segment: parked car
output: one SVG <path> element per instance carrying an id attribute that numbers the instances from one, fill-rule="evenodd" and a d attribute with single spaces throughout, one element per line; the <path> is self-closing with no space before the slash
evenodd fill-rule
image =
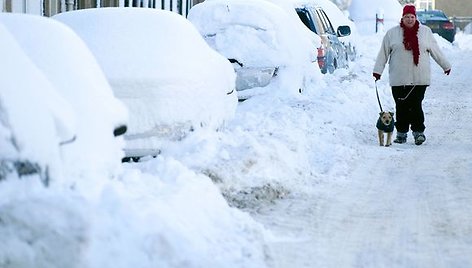
<path id="1" fill-rule="evenodd" d="M 431 28 L 432 32 L 438 34 L 445 39 L 452 43 L 455 38 L 456 31 L 454 23 L 450 20 L 442 10 L 417 10 L 417 17 L 419 22 Z"/>
<path id="2" fill-rule="evenodd" d="M 311 2 L 302 1 L 295 5 L 295 9 L 300 19 L 306 27 L 307 27 L 321 38 L 321 45 L 318 49 L 318 63 L 322 73 L 332 73 L 339 68 L 347 68 L 349 65 L 349 57 L 347 49 L 339 39 L 339 37 L 344 37 L 351 34 L 350 27 L 346 25 L 341 25 L 335 30 L 329 18 L 321 7 Z"/>
<path id="3" fill-rule="evenodd" d="M 61 23 L 52 19 L 38 16 L 14 13 L 0 14 L 0 23 L 8 29 L 24 53 L 51 85 L 56 93 L 64 99 L 73 110 L 76 129 L 74 142 L 67 146 L 61 146 L 61 161 L 67 179 L 72 178 L 85 177 L 89 178 L 94 174 L 100 174 L 105 177 L 115 174 L 119 167 L 124 143 L 122 135 L 126 131 L 127 117 L 127 110 L 123 103 L 114 96 L 111 88 L 97 62 L 85 43 L 70 29 Z"/>
<path id="4" fill-rule="evenodd" d="M 98 9 L 86 9 L 62 13 L 54 16 L 53 18 L 69 26 L 83 39 L 93 53 L 104 72 L 116 96 L 125 103 L 129 111 L 129 119 L 128 130 L 125 135 L 125 159 L 159 154 L 165 143 L 182 140 L 189 132 L 202 128 L 218 129 L 233 117 L 237 104 L 237 94 L 235 90 L 235 75 L 231 64 L 223 57 L 209 47 L 189 21 L 180 15 L 169 11 L 143 8 L 102 8 Z"/>
<path id="5" fill-rule="evenodd" d="M 305 0 L 305 3 L 311 3 L 311 5 L 315 5 L 321 7 L 329 18 L 334 28 L 336 29 L 340 26 L 346 25 L 350 27 L 350 34 L 346 36 L 342 36 L 338 37 L 341 42 L 345 47 L 348 55 L 349 60 L 354 61 L 357 57 L 357 44 L 359 36 L 356 25 L 353 21 L 349 19 L 346 15 L 335 3 L 330 0 L 308 0 L 308 2 Z M 294 0 L 299 3 L 304 0 Z"/>
<path id="6" fill-rule="evenodd" d="M 0 82 L 0 182 L 12 178 L 20 178 L 25 177 L 38 179 L 47 187 L 51 179 L 56 179 L 62 175 L 62 168 L 60 152 L 60 147 L 67 146 L 74 142 L 76 134 L 76 128 L 73 122 L 75 118 L 72 108 L 56 91 L 47 78 L 34 64 L 24 52 L 11 34 L 4 25 L 0 22 L 0 59 L 0 72 L 2 76 Z"/>
<path id="7" fill-rule="evenodd" d="M 261 0 L 234 1 L 228 0 L 214 0 L 200 3 L 192 7 L 189 12 L 188 18 L 195 26 L 208 44 L 231 62 L 237 75 L 236 87 L 240 101 L 257 95 L 272 94 L 298 94 L 305 89 L 305 83 L 314 72 L 318 72 L 315 61 L 317 52 L 312 48 L 320 43 L 319 37 L 306 30 L 295 15 L 291 17 L 284 9 L 270 2 Z"/>

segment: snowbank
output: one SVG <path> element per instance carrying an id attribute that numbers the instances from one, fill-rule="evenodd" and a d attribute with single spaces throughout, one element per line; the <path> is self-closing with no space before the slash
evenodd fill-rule
<path id="1" fill-rule="evenodd" d="M 384 19 L 383 26 L 379 27 L 379 31 L 383 32 L 394 26 L 399 25 L 402 13 L 402 7 L 398 1 L 394 0 L 352 0 L 349 10 L 350 17 L 355 23 L 360 34 L 371 34 L 376 32 L 376 14 L 383 14 Z"/>

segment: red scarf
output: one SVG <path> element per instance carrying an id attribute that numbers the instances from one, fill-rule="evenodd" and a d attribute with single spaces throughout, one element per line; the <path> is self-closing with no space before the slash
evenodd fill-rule
<path id="1" fill-rule="evenodd" d="M 418 65 L 420 52 L 419 50 L 418 35 L 419 23 L 417 20 L 414 25 L 414 26 L 410 28 L 406 27 L 403 23 L 403 21 L 401 21 L 400 26 L 402 27 L 403 31 L 404 38 L 403 39 L 403 43 L 406 50 L 412 50 L 413 54 L 413 60 L 415 65 Z"/>

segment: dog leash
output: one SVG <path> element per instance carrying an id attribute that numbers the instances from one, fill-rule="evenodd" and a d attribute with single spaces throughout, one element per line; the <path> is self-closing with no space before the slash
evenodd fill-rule
<path id="1" fill-rule="evenodd" d="M 397 99 L 403 101 L 407 99 L 412 92 L 416 86 L 415 84 L 404 98 L 399 98 Z"/>
<path id="2" fill-rule="evenodd" d="M 383 109 L 380 101 L 377 85 L 377 81 L 375 81 L 376 94 L 378 102 L 380 108 L 380 112 L 383 112 Z"/>

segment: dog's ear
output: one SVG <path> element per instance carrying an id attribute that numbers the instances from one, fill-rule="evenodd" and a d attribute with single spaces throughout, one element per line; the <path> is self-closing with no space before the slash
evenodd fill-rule
<path id="1" fill-rule="evenodd" d="M 389 112 L 391 116 L 394 116 L 394 112 Z"/>
<path id="2" fill-rule="evenodd" d="M 380 112 L 379 115 L 382 116 L 383 112 Z"/>

